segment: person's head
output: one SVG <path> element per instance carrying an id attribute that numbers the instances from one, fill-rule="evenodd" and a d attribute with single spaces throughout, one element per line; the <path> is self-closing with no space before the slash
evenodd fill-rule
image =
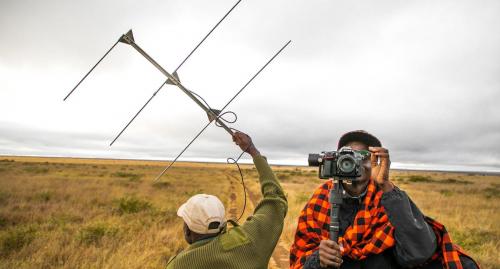
<path id="1" fill-rule="evenodd" d="M 176 214 L 184 220 L 184 234 L 186 241 L 190 244 L 199 240 L 215 236 L 220 233 L 225 225 L 225 209 L 223 204 L 216 196 L 204 194 L 198 194 L 193 196 L 186 202 L 180 206 Z"/>
<path id="2" fill-rule="evenodd" d="M 361 130 L 355 130 L 357 131 L 352 131 L 345 134 L 339 139 L 338 145 L 338 149 L 341 149 L 343 147 L 349 147 L 355 150 L 367 150 L 371 147 L 381 147 L 381 143 L 378 138 L 365 131 Z M 352 184 L 343 184 L 344 188 L 349 194 L 357 196 L 364 192 L 369 182 L 371 174 L 371 169 L 370 158 L 368 158 L 363 161 L 363 165 L 361 169 L 361 177 L 357 180 L 352 182 Z"/>

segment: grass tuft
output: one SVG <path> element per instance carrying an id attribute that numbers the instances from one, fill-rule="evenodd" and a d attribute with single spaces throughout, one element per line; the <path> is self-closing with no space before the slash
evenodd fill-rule
<path id="1" fill-rule="evenodd" d="M 129 181 L 134 182 L 139 182 L 141 179 L 143 175 L 141 174 L 132 173 L 124 172 L 115 172 L 117 173 L 113 173 L 112 176 L 117 177 L 124 178 L 128 178 Z"/>
<path id="2" fill-rule="evenodd" d="M 276 175 L 277 178 L 282 181 L 286 181 L 290 179 L 290 175 L 286 173 L 282 172 L 277 172 Z"/>
<path id="3" fill-rule="evenodd" d="M 153 187 L 156 188 L 160 189 L 169 188 L 173 185 L 172 184 L 168 182 L 160 181 L 156 181 L 158 182 L 153 183 Z"/>
<path id="4" fill-rule="evenodd" d="M 500 189 L 495 187 L 489 187 L 485 189 L 484 188 L 483 194 L 484 192 L 485 197 L 489 199 L 490 198 L 500 198 Z"/>
<path id="5" fill-rule="evenodd" d="M 0 215 L 0 228 L 5 227 L 6 227 L 8 223 L 8 219 L 4 216 Z"/>
<path id="6" fill-rule="evenodd" d="M 49 169 L 45 167 L 36 166 L 32 166 L 30 165 L 23 168 L 23 171 L 33 174 L 47 174 L 49 171 Z"/>
<path id="7" fill-rule="evenodd" d="M 453 178 L 449 178 L 441 181 L 442 183 L 459 184 L 467 185 L 472 184 L 472 182 L 463 180 L 458 180 Z"/>
<path id="8" fill-rule="evenodd" d="M 0 191 L 0 205 L 6 205 L 10 196 L 10 194 L 4 191 Z"/>
<path id="9" fill-rule="evenodd" d="M 453 195 L 453 192 L 451 190 L 443 189 L 439 191 L 443 196 L 449 197 Z"/>
<path id="10" fill-rule="evenodd" d="M 457 244 L 464 249 L 477 249 L 482 246 L 484 242 L 491 241 L 496 241 L 496 242 L 500 241 L 500 236 L 494 232 L 477 229 L 473 229 L 466 231 L 458 231 L 452 232 L 452 240 Z"/>
<path id="11" fill-rule="evenodd" d="M 29 244 L 35 239 L 36 231 L 33 227 L 25 228 L 27 227 L 17 227 L 7 231 L 6 233 L 2 235 L 0 239 L 1 245 L 1 256 L 6 256 L 14 252 L 19 250 L 25 246 Z"/>
<path id="12" fill-rule="evenodd" d="M 59 213 L 61 214 L 56 214 L 51 216 L 48 220 L 48 224 L 52 227 L 63 227 L 67 225 L 68 224 L 74 224 L 83 222 L 83 217 L 77 215 L 73 215 L 66 213 Z"/>
<path id="13" fill-rule="evenodd" d="M 118 231 L 118 229 L 108 224 L 104 223 L 95 223 L 82 228 L 79 232 L 77 236 L 77 240 L 84 244 L 91 245 L 91 244 L 96 245 L 100 244 L 103 237 L 107 236 L 112 237 L 116 235 Z"/>
<path id="14" fill-rule="evenodd" d="M 421 175 L 410 175 L 412 176 L 408 176 L 407 179 L 408 182 L 419 183 L 424 183 L 437 182 L 431 178 L 433 177 Z"/>
<path id="15" fill-rule="evenodd" d="M 51 200 L 53 196 L 53 194 L 51 192 L 47 191 L 42 191 L 35 195 L 36 200 L 43 202 L 47 202 Z"/>
<path id="16" fill-rule="evenodd" d="M 152 204 L 146 200 L 142 200 L 136 197 L 130 196 L 125 196 L 127 197 L 123 197 L 118 200 L 118 212 L 121 214 L 125 214 L 136 213 L 147 210 L 152 209 Z"/>

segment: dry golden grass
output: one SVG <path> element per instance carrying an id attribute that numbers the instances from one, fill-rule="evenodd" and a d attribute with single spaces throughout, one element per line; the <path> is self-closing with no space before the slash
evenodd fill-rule
<path id="1" fill-rule="evenodd" d="M 179 163 L 158 184 L 151 181 L 164 168 L 164 162 L 19 157 L 0 157 L 0 268 L 164 268 L 168 259 L 186 246 L 182 233 L 182 222 L 176 215 L 177 207 L 195 193 L 207 193 L 217 195 L 227 205 L 228 215 L 238 216 L 243 203 L 241 186 L 237 181 L 237 169 L 233 166 L 221 164 Z M 392 178 L 397 185 L 408 192 L 417 205 L 428 215 L 444 223 L 455 241 L 460 244 L 486 268 L 499 268 L 500 218 L 497 213 L 500 206 L 500 177 L 449 173 L 392 171 Z M 313 191 L 322 181 L 316 178 L 316 171 L 310 168 L 274 167 L 276 172 L 284 187 L 289 199 L 289 209 L 280 245 L 287 249 L 292 242 L 298 214 Z M 251 166 L 243 166 L 246 180 L 252 193 L 258 198 L 259 189 L 256 170 Z M 252 212 L 254 206 L 250 201 L 245 216 Z M 269 268 L 281 268 L 273 261 Z M 231 194 L 236 194 L 237 200 L 231 199 Z"/>

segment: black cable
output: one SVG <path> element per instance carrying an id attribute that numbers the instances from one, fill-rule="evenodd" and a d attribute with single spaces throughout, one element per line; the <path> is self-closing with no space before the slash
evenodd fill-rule
<path id="1" fill-rule="evenodd" d="M 205 99 L 195 92 L 187 89 L 188 92 L 189 90 L 189 92 L 197 97 L 198 97 L 198 99 L 202 101 L 211 111 L 212 109 L 208 103 Z"/>
<path id="2" fill-rule="evenodd" d="M 238 118 L 236 113 L 232 111 L 227 111 L 221 114 L 220 113 L 219 119 L 227 123 L 231 123 L 231 124 L 236 122 Z M 230 114 L 234 116 L 234 118 L 233 120 L 229 120 L 222 117 L 227 114 Z M 216 120 L 215 125 L 218 127 L 224 127 L 217 121 Z M 229 128 L 234 131 L 236 130 L 233 128 Z"/>
<path id="3" fill-rule="evenodd" d="M 243 156 L 247 149 L 241 153 L 235 161 L 235 159 L 230 157 L 226 160 L 228 164 L 234 164 L 237 166 L 241 179 L 241 183 L 243 187 L 244 197 L 244 202 L 243 209 L 240 215 L 237 220 L 238 223 L 240 219 L 241 219 L 245 211 L 247 202 L 247 189 L 244 181 L 244 177 L 241 168 L 238 163 L 239 159 Z M 238 118 L 236 113 L 232 111 L 227 111 L 219 115 L 217 115 L 219 119 L 227 123 L 234 123 L 236 122 Z M 201 101 L 211 110 L 213 109 L 211 107 L 205 99 L 195 92 L 190 90 L 188 90 L 190 93 L 194 95 Z M 224 118 L 222 117 L 227 114 L 230 114 L 234 116 L 234 119 L 230 120 Z M 215 125 L 219 127 L 223 127 L 217 122 L 219 121 L 215 121 Z M 235 131 L 239 131 L 237 129 L 231 128 L 231 130 Z"/>
<path id="4" fill-rule="evenodd" d="M 243 174 L 241 169 L 238 163 L 239 160 L 246 151 L 242 151 L 242 152 L 236 160 L 233 158 L 227 158 L 227 163 L 230 164 L 236 164 L 237 167 L 240 174 L 241 179 L 241 183 L 243 187 L 244 195 L 244 203 L 242 211 L 240 215 L 237 220 L 237 222 L 239 222 L 243 215 L 246 209 L 247 201 L 247 189 L 244 180 Z"/>

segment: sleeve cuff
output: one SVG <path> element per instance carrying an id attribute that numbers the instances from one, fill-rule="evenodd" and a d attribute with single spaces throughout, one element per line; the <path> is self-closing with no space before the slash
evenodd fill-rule
<path id="1" fill-rule="evenodd" d="M 262 161 L 266 162 L 267 165 L 267 159 L 265 156 L 261 155 L 256 155 L 258 156 L 252 157 L 254 162 L 261 161 Z"/>
<path id="2" fill-rule="evenodd" d="M 307 258 L 304 264 L 303 269 L 320 269 L 319 251 L 320 250 L 317 250 L 314 252 L 308 257 Z"/>
<path id="3" fill-rule="evenodd" d="M 400 201 L 404 199 L 404 195 L 405 195 L 399 188 L 395 186 L 392 191 L 387 192 L 383 193 L 382 198 L 382 204 L 394 201 Z"/>
<path id="4" fill-rule="evenodd" d="M 270 172 L 270 167 L 265 156 L 259 155 L 254 157 L 253 156 L 253 161 L 256 168 L 259 172 L 268 172 L 268 169 Z"/>

